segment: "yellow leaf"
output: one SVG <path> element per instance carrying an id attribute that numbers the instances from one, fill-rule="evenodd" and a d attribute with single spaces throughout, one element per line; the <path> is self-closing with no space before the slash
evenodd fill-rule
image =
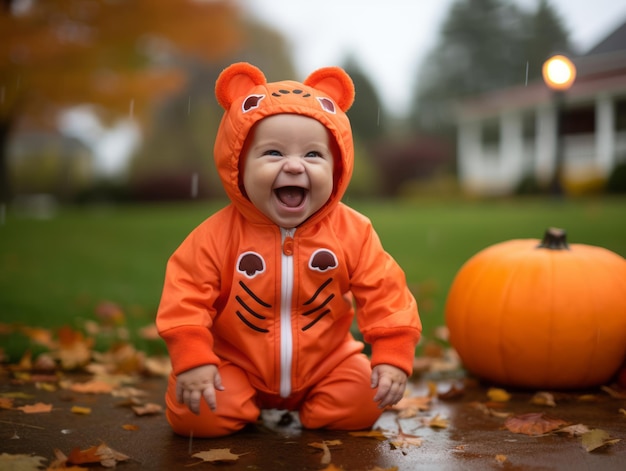
<path id="1" fill-rule="evenodd" d="M 583 434 L 581 440 L 583 448 L 588 452 L 591 452 L 595 450 L 603 447 L 607 445 L 611 445 L 620 441 L 620 439 L 614 439 L 609 436 L 608 432 L 600 429 L 593 429 L 588 432 Z"/>
<path id="2" fill-rule="evenodd" d="M 387 438 L 381 430 L 371 430 L 369 431 L 363 431 L 349 432 L 349 435 L 357 437 L 372 438 L 382 441 L 388 440 L 387 439 Z"/>
<path id="3" fill-rule="evenodd" d="M 495 456 L 495 459 L 497 463 L 501 464 L 507 461 L 507 456 L 502 454 L 499 454 Z"/>
<path id="4" fill-rule="evenodd" d="M 140 416 L 147 415 L 159 414 L 162 410 L 162 406 L 158 404 L 154 403 L 148 403 L 142 406 L 136 406 L 132 407 L 132 408 L 136 415 Z"/>
<path id="5" fill-rule="evenodd" d="M 46 458 L 39 456 L 32 456 L 24 454 L 14 454 L 2 453 L 0 456 L 0 469 L 15 470 L 20 470 L 39 469 L 44 465 L 41 461 L 47 461 Z"/>
<path id="6" fill-rule="evenodd" d="M 448 420 L 438 414 L 433 417 L 434 418 L 424 420 L 424 424 L 432 428 L 439 428 L 444 429 L 448 427 L 449 425 Z"/>
<path id="7" fill-rule="evenodd" d="M 544 406 L 555 407 L 556 405 L 553 394 L 546 392 L 537 392 L 531 400 L 531 404 Z"/>
<path id="8" fill-rule="evenodd" d="M 222 449 L 211 449 L 207 451 L 199 452 L 192 455 L 192 457 L 198 458 L 206 462 L 216 462 L 235 461 L 240 457 L 248 453 L 239 454 L 235 454 L 230 451 L 230 448 L 226 448 Z"/>
<path id="9" fill-rule="evenodd" d="M 511 395 L 505 390 L 500 388 L 491 388 L 487 391 L 487 395 L 490 401 L 497 402 L 507 402 L 511 399 Z"/>
<path id="10" fill-rule="evenodd" d="M 330 451 L 329 446 L 336 446 L 342 444 L 341 440 L 330 440 L 332 441 L 315 442 L 307 444 L 310 446 L 321 449 L 323 453 L 320 463 L 324 465 L 330 464 L 331 459 L 331 455 Z"/>
<path id="11" fill-rule="evenodd" d="M 91 414 L 92 409 L 88 407 L 74 406 L 71 408 L 71 412 L 76 414 L 83 415 L 87 415 Z"/>

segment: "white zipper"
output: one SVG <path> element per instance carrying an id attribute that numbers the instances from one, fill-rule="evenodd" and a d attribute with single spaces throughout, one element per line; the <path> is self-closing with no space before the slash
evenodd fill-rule
<path id="1" fill-rule="evenodd" d="M 281 228 L 281 291 L 280 314 L 280 396 L 284 398 L 288 397 L 291 393 L 291 376 L 293 353 L 293 346 L 291 317 L 293 286 L 294 282 L 293 255 L 287 255 L 283 249 L 283 245 L 287 237 L 294 237 L 295 229 L 288 230 Z"/>

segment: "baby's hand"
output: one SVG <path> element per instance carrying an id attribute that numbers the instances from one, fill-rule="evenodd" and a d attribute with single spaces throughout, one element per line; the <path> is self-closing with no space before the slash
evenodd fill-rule
<path id="1" fill-rule="evenodd" d="M 372 372 L 371 381 L 372 388 L 379 387 L 373 400 L 382 408 L 395 404 L 403 397 L 407 380 L 407 376 L 405 372 L 396 367 L 385 364 L 381 364 L 374 367 Z"/>
<path id="2" fill-rule="evenodd" d="M 191 412 L 198 414 L 200 413 L 200 405 L 201 397 L 205 399 L 211 410 L 215 410 L 217 406 L 215 390 L 224 390 L 218 370 L 217 366 L 213 365 L 205 365 L 184 372 L 177 376 L 176 389 L 176 398 L 179 403 L 187 405 Z"/>

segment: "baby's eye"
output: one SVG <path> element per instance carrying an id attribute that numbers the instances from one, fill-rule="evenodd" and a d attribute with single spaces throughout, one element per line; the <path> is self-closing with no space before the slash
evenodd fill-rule
<path id="1" fill-rule="evenodd" d="M 320 157 L 323 155 L 320 152 L 316 151 L 310 151 L 304 156 L 307 157 Z"/>
<path id="2" fill-rule="evenodd" d="M 280 156 L 282 155 L 280 151 L 276 150 L 268 150 L 264 152 L 263 155 L 274 156 Z"/>

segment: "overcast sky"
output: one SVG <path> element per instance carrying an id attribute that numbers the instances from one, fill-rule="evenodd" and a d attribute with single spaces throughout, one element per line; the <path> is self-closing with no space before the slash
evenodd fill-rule
<path id="1" fill-rule="evenodd" d="M 255 16 L 283 33 L 291 44 L 294 60 L 300 80 L 316 68 L 332 65 L 340 65 L 347 54 L 352 54 L 373 82 L 386 106 L 401 115 L 407 111 L 407 101 L 413 89 L 413 82 L 418 67 L 427 53 L 437 42 L 439 29 L 454 0 L 317 0 L 310 2 L 287 0 L 239 0 L 242 4 Z M 626 20 L 626 0 L 550 0 L 569 30 L 574 44 L 581 53 L 587 50 Z M 522 8 L 534 8 L 538 0 L 516 0 Z"/>

